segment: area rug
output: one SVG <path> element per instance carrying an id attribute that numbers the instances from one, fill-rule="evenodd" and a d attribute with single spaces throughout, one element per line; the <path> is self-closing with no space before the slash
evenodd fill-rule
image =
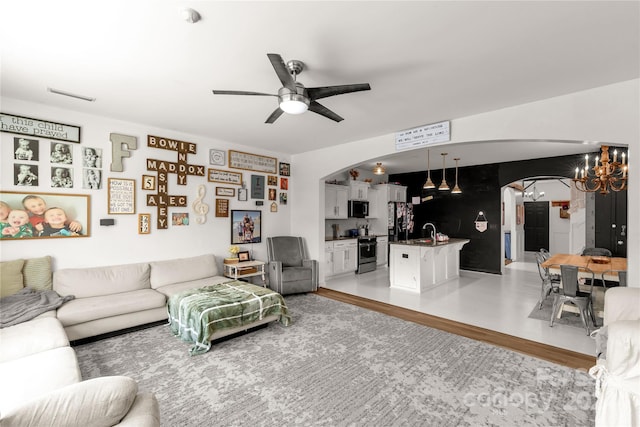
<path id="1" fill-rule="evenodd" d="M 534 319 L 542 320 L 548 323 L 551 317 L 553 302 L 553 297 L 551 296 L 544 300 L 542 308 L 538 310 L 538 302 L 534 307 L 528 317 Z M 560 318 L 556 318 L 553 325 L 565 325 L 583 329 L 585 329 L 579 314 L 565 310 Z M 590 320 L 590 327 L 592 331 L 602 326 L 603 320 L 601 317 L 596 316 L 597 326 L 593 326 Z"/>
<path id="2" fill-rule="evenodd" d="M 127 375 L 138 381 L 140 390 L 154 392 L 159 401 L 163 426 L 219 425 L 224 426 L 278 426 L 289 425 L 312 426 L 504 426 L 525 425 L 581 426 L 594 424 L 594 381 L 585 373 L 511 351 L 312 294 L 285 297 L 294 321 L 288 328 L 274 322 L 265 328 L 213 345 L 208 354 L 188 356 L 189 344 L 171 335 L 169 327 L 163 325 L 75 347 L 84 379 L 109 375 Z"/>

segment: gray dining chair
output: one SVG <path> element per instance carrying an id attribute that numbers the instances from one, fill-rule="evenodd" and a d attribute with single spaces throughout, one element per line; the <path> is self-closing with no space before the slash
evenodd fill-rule
<path id="1" fill-rule="evenodd" d="M 603 272 L 601 276 L 602 284 L 604 289 L 606 290 L 607 288 L 607 280 L 606 282 L 605 277 L 606 275 L 610 275 L 613 273 L 617 273 L 618 277 L 618 286 L 625 287 L 627 286 L 627 271 L 625 270 L 608 270 L 604 272 Z"/>
<path id="2" fill-rule="evenodd" d="M 596 322 L 593 306 L 592 296 L 593 294 L 593 285 L 595 281 L 595 276 L 592 270 L 586 267 L 580 267 L 569 265 L 560 265 L 561 276 L 562 280 L 562 287 L 558 293 L 554 294 L 554 299 L 550 322 L 550 327 L 552 327 L 556 318 L 560 313 L 565 303 L 571 303 L 579 309 L 580 316 L 588 336 L 590 333 L 589 316 L 595 328 Z M 579 287 L 579 273 L 583 275 L 590 276 L 590 281 L 589 292 L 582 291 Z"/>
<path id="3" fill-rule="evenodd" d="M 541 264 L 548 259 L 543 252 L 536 252 L 535 255 L 539 274 L 542 282 L 541 285 L 541 294 L 539 302 L 539 309 L 542 309 L 543 304 L 545 300 L 552 292 L 557 293 L 559 289 L 560 283 L 560 275 L 550 274 L 550 273 L 548 268 L 544 268 Z"/>
<path id="4" fill-rule="evenodd" d="M 605 256 L 610 257 L 612 256 L 612 252 L 608 249 L 604 248 L 591 247 L 587 248 L 584 248 L 581 255 L 586 256 Z"/>

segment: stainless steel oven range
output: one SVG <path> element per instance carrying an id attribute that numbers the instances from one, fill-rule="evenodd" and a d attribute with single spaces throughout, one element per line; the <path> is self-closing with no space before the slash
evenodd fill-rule
<path id="1" fill-rule="evenodd" d="M 376 269 L 377 260 L 376 249 L 377 242 L 375 236 L 362 236 L 358 238 L 358 267 L 357 274 L 373 271 Z"/>

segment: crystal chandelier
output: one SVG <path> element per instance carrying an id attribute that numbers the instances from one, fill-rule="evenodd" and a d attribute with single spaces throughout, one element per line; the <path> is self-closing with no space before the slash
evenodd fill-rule
<path id="1" fill-rule="evenodd" d="M 579 191 L 588 192 L 594 192 L 598 191 L 602 194 L 608 194 L 610 190 L 617 192 L 626 189 L 627 173 L 626 155 L 623 151 L 621 154 L 621 162 L 618 162 L 618 151 L 614 150 L 612 163 L 610 160 L 608 151 L 610 147 L 603 145 L 600 159 L 597 155 L 591 169 L 589 166 L 589 156 L 585 154 L 585 165 L 583 169 L 575 168 L 575 175 L 572 180 L 575 186 Z"/>

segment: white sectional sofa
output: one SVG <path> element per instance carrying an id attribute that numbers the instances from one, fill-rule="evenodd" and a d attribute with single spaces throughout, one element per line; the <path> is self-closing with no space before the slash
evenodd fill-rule
<path id="1" fill-rule="evenodd" d="M 605 291 L 604 327 L 595 332 L 598 354 L 597 365 L 592 368 L 589 373 L 596 379 L 596 416 L 595 423 L 596 427 L 635 427 L 640 426 L 640 287 L 617 287 Z"/>
<path id="2" fill-rule="evenodd" d="M 66 303 L 57 310 L 57 318 L 63 325 L 69 339 L 73 341 L 167 319 L 166 301 L 168 297 L 183 290 L 229 281 L 229 279 L 219 275 L 215 256 L 211 254 L 186 258 L 152 262 L 90 268 L 66 269 L 53 272 L 53 289 L 62 296 L 74 295 L 75 299 Z"/>
<path id="3" fill-rule="evenodd" d="M 77 359 L 69 342 L 167 319 L 166 301 L 168 297 L 180 291 L 231 280 L 218 274 L 215 255 L 203 255 L 194 257 L 145 263 L 89 268 L 55 270 L 51 281 L 50 257 L 45 257 L 37 260 L 47 260 L 47 267 L 39 269 L 37 277 L 25 273 L 24 280 L 16 289 L 26 286 L 42 289 L 52 289 L 62 296 L 73 295 L 74 299 L 66 302 L 55 311 L 48 311 L 31 320 L 0 329 L 0 426 L 128 426 L 151 427 L 160 425 L 158 402 L 152 393 L 140 393 L 136 382 L 131 378 L 119 376 L 98 378 L 82 381 Z M 16 274 L 16 266 L 22 268 L 21 260 L 2 262 L 2 280 L 0 288 L 3 292 L 18 279 L 9 278 L 9 270 Z"/>

